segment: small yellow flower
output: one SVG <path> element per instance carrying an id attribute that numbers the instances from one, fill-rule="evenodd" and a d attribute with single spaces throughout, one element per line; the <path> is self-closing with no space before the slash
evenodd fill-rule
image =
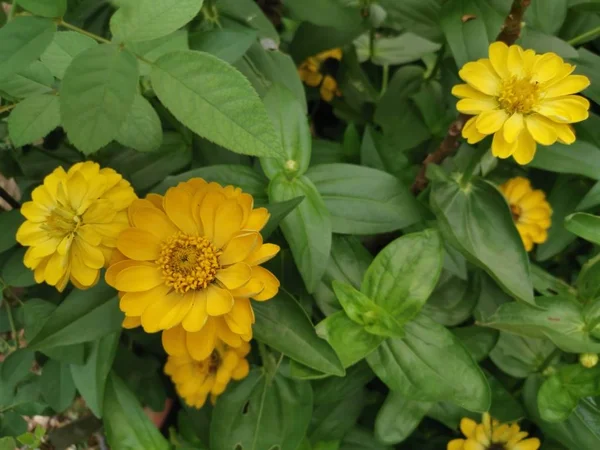
<path id="1" fill-rule="evenodd" d="M 205 403 L 210 393 L 212 405 L 218 396 L 224 392 L 230 380 L 241 380 L 249 374 L 249 364 L 245 357 L 250 352 L 250 345 L 246 343 L 240 347 L 233 349 L 223 343 L 219 342 L 209 357 L 201 361 L 194 360 L 189 355 L 175 356 L 170 356 L 164 368 L 164 372 L 172 378 L 178 395 L 183 398 L 190 407 L 201 408 Z"/>
<path id="2" fill-rule="evenodd" d="M 278 253 L 279 247 L 273 244 L 264 244 L 260 232 L 268 221 L 269 213 L 265 208 L 253 208 L 253 197 L 232 186 L 225 187 L 196 178 L 169 189 L 164 197 L 153 193 L 132 203 L 129 209 L 129 226 L 118 236 L 116 253 L 106 274 L 107 283 L 120 291 L 120 307 L 126 316 L 123 326 L 129 328 L 141 325 L 149 333 L 163 331 L 163 343 L 168 353 L 176 356 L 189 352 L 196 361 L 206 359 L 213 351 L 219 339 L 236 348 L 251 339 L 254 316 L 250 300 L 264 301 L 276 296 L 280 283 L 272 273 L 260 266 Z"/>
<path id="3" fill-rule="evenodd" d="M 118 235 L 128 225 L 126 208 L 137 198 L 129 183 L 113 170 L 108 168 L 101 169 L 98 164 L 91 162 L 74 164 L 67 172 L 60 166 L 44 179 L 43 184 L 32 191 L 32 201 L 23 204 L 21 210 L 26 219 L 17 232 L 17 241 L 28 248 L 24 258 L 24 265 L 33 270 L 36 282 L 40 283 L 44 281 L 62 291 L 70 279 L 74 285 L 81 289 L 89 288 L 98 282 L 101 268 L 109 262 Z"/>
<path id="4" fill-rule="evenodd" d="M 483 413 L 483 421 L 480 425 L 468 418 L 463 418 L 460 424 L 460 428 L 466 439 L 455 439 L 449 442 L 447 446 L 447 450 L 538 450 L 541 444 L 538 438 L 532 438 L 526 439 L 528 433 L 522 432 L 517 424 L 501 424 L 496 419 L 492 420 L 488 413 Z"/>
<path id="5" fill-rule="evenodd" d="M 510 207 L 515 224 L 518 230 L 524 245 L 527 251 L 531 251 L 534 244 L 539 244 L 543 243 L 547 240 L 548 236 L 547 232 L 551 225 L 551 220 L 552 210 L 543 191 L 533 189 L 529 180 L 522 177 L 515 177 L 507 181 L 499 187 Z"/>
<path id="6" fill-rule="evenodd" d="M 322 99 L 329 102 L 336 96 L 342 95 L 338 88 L 335 78 L 325 70 L 329 60 L 341 61 L 342 55 L 342 50 L 338 48 L 322 52 L 314 56 L 310 57 L 301 64 L 298 70 L 301 79 L 307 86 L 316 87 L 320 86 L 320 94 Z"/>
<path id="7" fill-rule="evenodd" d="M 462 113 L 475 116 L 467 121 L 461 133 L 471 145 L 488 136 L 493 134 L 492 149 L 493 155 L 503 159 L 513 156 L 518 164 L 528 164 L 534 158 L 537 144 L 550 145 L 558 141 L 565 144 L 572 144 L 576 139 L 573 129 L 569 124 L 579 122 L 588 118 L 589 101 L 581 96 L 575 95 L 589 86 L 590 80 L 582 75 L 571 75 L 575 68 L 553 53 L 537 54 L 532 50 L 524 50 L 518 45 L 508 46 L 501 42 L 493 42 L 489 48 L 489 59 L 483 59 L 465 64 L 458 75 L 467 83 L 454 86 L 452 94 L 462 99 L 457 103 L 457 109 Z"/>

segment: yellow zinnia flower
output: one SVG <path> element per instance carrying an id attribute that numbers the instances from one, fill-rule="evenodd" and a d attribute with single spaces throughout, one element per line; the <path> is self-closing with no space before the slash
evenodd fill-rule
<path id="1" fill-rule="evenodd" d="M 108 263 L 118 235 L 128 224 L 126 208 L 137 198 L 129 183 L 113 170 L 108 168 L 101 169 L 94 161 L 74 164 L 66 173 L 61 166 L 45 177 L 43 184 L 32 191 L 32 201 L 22 204 L 21 212 L 27 219 L 17 231 L 17 241 L 28 248 L 24 258 L 24 265 L 33 270 L 36 282 L 40 283 L 44 281 L 62 291 L 70 279 L 79 289 L 89 288 L 98 281 L 101 268 Z"/>
<path id="2" fill-rule="evenodd" d="M 524 439 L 529 435 L 525 432 L 522 432 L 517 424 L 501 424 L 496 419 L 492 420 L 488 413 L 483 413 L 483 423 L 479 424 L 468 418 L 462 418 L 460 425 L 460 429 L 467 439 L 456 439 L 449 442 L 447 446 L 447 450 L 538 450 L 541 444 L 539 439 L 535 438 Z"/>
<path id="3" fill-rule="evenodd" d="M 534 244 L 539 244 L 543 243 L 547 240 L 548 236 L 547 232 L 551 225 L 551 220 L 552 210 L 543 191 L 533 189 L 529 180 L 522 177 L 515 177 L 507 181 L 499 187 L 506 199 L 510 207 L 515 224 L 518 230 L 524 245 L 527 251 L 531 251 Z"/>
<path id="4" fill-rule="evenodd" d="M 211 403 L 215 403 L 217 397 L 224 392 L 230 380 L 241 380 L 249 374 L 249 364 L 245 357 L 250 352 L 250 345 L 246 343 L 240 347 L 233 349 L 223 343 L 219 343 L 209 357 L 202 361 L 197 361 L 186 355 L 180 356 L 170 356 L 164 368 L 165 374 L 169 375 L 174 383 L 177 393 L 191 407 L 200 408 L 204 405 L 209 394 L 211 395 Z"/>
<path id="5" fill-rule="evenodd" d="M 454 86 L 452 94 L 462 99 L 457 103 L 457 109 L 462 113 L 475 116 L 467 121 L 461 133 L 471 145 L 487 136 L 493 134 L 492 149 L 493 155 L 503 159 L 513 156 L 518 164 L 528 164 L 534 157 L 537 143 L 548 146 L 558 141 L 568 145 L 575 141 L 575 133 L 569 124 L 582 121 L 588 118 L 589 101 L 582 96 L 574 95 L 589 86 L 590 80 L 582 75 L 571 75 L 575 68 L 553 53 L 537 54 L 532 50 L 524 50 L 518 45 L 508 46 L 501 42 L 493 42 L 489 48 L 489 58 L 467 63 L 459 72 L 459 77 L 467 83 Z"/>
<path id="6" fill-rule="evenodd" d="M 149 333 L 165 330 L 163 340 L 169 353 L 179 355 L 186 352 L 185 342 L 194 344 L 193 357 L 199 361 L 211 355 L 219 337 L 230 345 L 239 347 L 243 341 L 251 340 L 254 317 L 249 298 L 259 301 L 269 300 L 278 292 L 279 282 L 273 274 L 259 265 L 278 254 L 279 246 L 272 244 L 264 244 L 260 232 L 270 216 L 266 208 L 253 208 L 253 197 L 232 186 L 225 187 L 196 178 L 168 190 L 164 197 L 151 193 L 146 199 L 133 202 L 129 209 L 130 226 L 119 235 L 116 252 L 106 275 L 107 283 L 120 291 L 120 307 L 127 317 L 123 325 L 128 328 L 140 325 Z"/>
<path id="7" fill-rule="evenodd" d="M 342 50 L 338 48 L 322 52 L 305 60 L 298 69 L 299 75 L 302 81 L 307 85 L 312 87 L 316 87 L 320 86 L 320 94 L 322 99 L 328 102 L 332 100 L 335 95 L 340 96 L 341 92 L 339 90 L 335 79 L 331 70 L 327 70 L 330 60 L 340 61 L 342 57 Z"/>

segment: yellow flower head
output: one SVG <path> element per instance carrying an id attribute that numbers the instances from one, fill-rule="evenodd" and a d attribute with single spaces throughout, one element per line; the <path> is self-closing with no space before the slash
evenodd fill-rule
<path id="1" fill-rule="evenodd" d="M 336 96 L 342 95 L 338 88 L 335 78 L 324 70 L 328 60 L 333 60 L 340 61 L 342 57 L 342 50 L 338 48 L 322 52 L 314 56 L 310 57 L 301 64 L 298 70 L 301 79 L 307 86 L 316 87 L 320 86 L 320 94 L 322 99 L 329 102 Z"/>
<path id="2" fill-rule="evenodd" d="M 180 356 L 170 356 L 164 368 L 164 372 L 172 378 L 179 396 L 183 398 L 188 405 L 199 409 L 204 405 L 209 394 L 211 395 L 211 403 L 215 403 L 217 397 L 224 392 L 231 379 L 240 380 L 247 376 L 249 372 L 249 365 L 245 357 L 250 352 L 250 345 L 247 343 L 236 349 L 229 348 L 225 343 L 219 343 L 209 357 L 201 361 L 197 361 L 186 355 Z"/>
<path id="3" fill-rule="evenodd" d="M 459 72 L 459 77 L 467 83 L 454 86 L 452 94 L 462 99 L 457 103 L 457 109 L 462 113 L 475 116 L 467 121 L 461 134 L 471 144 L 481 141 L 485 136 L 493 134 L 492 153 L 501 159 L 513 156 L 518 164 L 528 164 L 534 157 L 537 144 L 550 145 L 558 141 L 568 145 L 575 141 L 575 134 L 570 124 L 588 119 L 589 102 L 582 96 L 574 95 L 590 85 L 589 79 L 581 75 L 571 75 L 576 67 L 565 62 L 555 53 L 536 54 L 533 50 L 524 50 L 518 45 L 508 46 L 501 42 L 493 42 L 489 48 L 489 58 L 467 63 Z"/>
<path id="4" fill-rule="evenodd" d="M 108 168 L 101 169 L 97 163 L 84 162 L 73 165 L 67 172 L 60 166 L 44 179 L 43 184 L 32 191 L 32 201 L 23 204 L 21 210 L 26 219 L 17 232 L 17 241 L 28 248 L 24 258 L 24 265 L 33 270 L 36 282 L 40 283 L 44 281 L 62 291 L 70 279 L 77 288 L 84 289 L 93 286 L 99 279 L 100 270 L 109 260 L 118 235 L 128 225 L 126 208 L 137 198 L 129 183 L 113 170 Z"/>
<path id="5" fill-rule="evenodd" d="M 502 184 L 499 188 L 505 197 L 510 207 L 514 221 L 525 247 L 527 251 L 531 251 L 534 244 L 540 244 L 546 241 L 548 237 L 547 231 L 551 225 L 551 220 L 552 210 L 543 191 L 533 189 L 529 180 L 522 177 L 516 177 L 509 180 Z"/>
<path id="6" fill-rule="evenodd" d="M 447 450 L 538 450 L 541 444 L 538 438 L 532 438 L 526 439 L 528 433 L 522 432 L 517 424 L 500 424 L 496 419 L 492 420 L 488 413 L 483 413 L 483 421 L 480 425 L 468 418 L 463 418 L 460 424 L 460 428 L 466 439 L 456 439 L 449 442 L 447 446 Z"/>
<path id="7" fill-rule="evenodd" d="M 185 353 L 185 341 L 194 343 L 193 357 L 198 360 L 207 358 L 215 347 L 218 337 L 236 347 L 251 339 L 254 319 L 250 298 L 259 301 L 271 299 L 278 292 L 279 282 L 273 274 L 259 265 L 278 254 L 279 247 L 272 244 L 264 244 L 260 232 L 267 222 L 270 213 L 264 208 L 253 208 L 253 197 L 232 186 L 225 187 L 196 178 L 169 189 L 164 197 L 151 193 L 146 199 L 134 201 L 129 208 L 129 226 L 118 237 L 115 255 L 106 274 L 107 283 L 120 291 L 120 307 L 127 317 L 123 325 L 130 328 L 141 324 L 146 332 L 166 331 L 163 336 L 167 350 L 177 348 L 171 354 Z"/>

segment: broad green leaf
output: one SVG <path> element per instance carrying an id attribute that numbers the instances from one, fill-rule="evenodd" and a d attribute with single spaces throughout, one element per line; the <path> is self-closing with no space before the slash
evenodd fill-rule
<path id="1" fill-rule="evenodd" d="M 283 149 L 283 154 L 275 158 L 261 158 L 261 166 L 268 178 L 272 179 L 281 173 L 285 173 L 289 176 L 303 175 L 309 167 L 311 152 L 311 135 L 307 118 L 302 106 L 289 89 L 275 83 L 269 90 L 263 100 Z"/>
<path id="2" fill-rule="evenodd" d="M 375 422 L 375 433 L 378 440 L 386 444 L 396 444 L 401 442 L 408 438 L 416 428 L 432 406 L 431 402 L 425 402 L 410 400 L 405 398 L 396 392 L 390 391 L 387 396 L 377 415 Z"/>
<path id="3" fill-rule="evenodd" d="M 284 218 L 290 213 L 305 199 L 302 195 L 293 199 L 282 202 L 268 204 L 266 206 L 270 214 L 269 220 L 265 226 L 261 231 L 261 233 L 263 240 L 267 240 L 276 229 Z"/>
<path id="4" fill-rule="evenodd" d="M 431 41 L 411 32 L 406 32 L 394 37 L 376 37 L 372 48 L 369 35 L 367 32 L 353 42 L 357 51 L 358 60 L 362 63 L 370 59 L 374 64 L 382 66 L 403 64 L 419 60 L 424 56 L 432 53 L 440 49 L 441 45 Z"/>
<path id="5" fill-rule="evenodd" d="M 19 349 L 7 355 L 0 366 L 0 376 L 2 387 L 3 389 L 14 390 L 14 389 L 18 383 L 30 374 L 34 360 L 34 352 L 27 349 Z"/>
<path id="6" fill-rule="evenodd" d="M 0 229 L 3 231 L 0 234 L 0 254 L 16 245 L 16 233 L 21 224 L 25 221 L 25 218 L 21 215 L 19 210 L 15 209 L 9 211 L 5 211 L 0 214 Z"/>
<path id="7" fill-rule="evenodd" d="M 97 45 L 96 41 L 89 37 L 73 31 L 62 31 L 55 33 L 53 40 L 41 56 L 41 60 L 56 78 L 61 79 L 63 78 L 66 70 L 77 55 L 86 50 Z"/>
<path id="8" fill-rule="evenodd" d="M 576 284 L 578 296 L 586 303 L 596 299 L 600 299 L 600 255 L 598 255 L 591 259 L 584 264 L 576 280 Z"/>
<path id="9" fill-rule="evenodd" d="M 384 341 L 384 337 L 369 333 L 360 325 L 350 319 L 343 310 L 330 315 L 316 326 L 317 334 L 328 341 L 337 354 L 344 367 L 348 367 L 356 363 L 369 355 Z"/>
<path id="10" fill-rule="evenodd" d="M 67 0 L 19 0 L 19 6 L 20 6 L 34 14 L 40 16 L 55 18 L 63 17 L 67 9 Z"/>
<path id="11" fill-rule="evenodd" d="M 576 290 L 563 280 L 556 277 L 543 269 L 539 266 L 532 264 L 531 266 L 532 280 L 534 288 L 539 293 L 544 296 L 552 296 L 558 294 L 573 298 L 577 294 Z"/>
<path id="12" fill-rule="evenodd" d="M 596 353 L 600 352 L 600 340 L 597 340 L 589 334 L 595 332 L 587 325 L 581 306 L 569 298 L 558 296 L 552 297 L 537 297 L 536 302 L 538 309 L 526 304 L 513 302 L 504 304 L 488 319 L 481 321 L 483 325 L 527 337 L 550 339 L 557 347 L 566 352 L 577 353 L 591 352 Z"/>
<path id="13" fill-rule="evenodd" d="M 574 59 L 578 58 L 578 53 L 575 48 L 563 40 L 555 36 L 538 31 L 531 28 L 525 28 L 522 33 L 519 42 L 524 48 L 530 48 L 539 53 L 553 52 L 564 58 L 570 58 Z"/>
<path id="14" fill-rule="evenodd" d="M 249 28 L 232 29 L 222 28 L 217 28 L 209 31 L 204 30 L 190 34 L 189 41 L 190 49 L 209 53 L 231 64 L 237 62 L 246 52 L 255 41 L 257 36 L 257 32 Z"/>
<path id="15" fill-rule="evenodd" d="M 91 154 L 107 144 L 117 136 L 131 109 L 135 97 L 138 80 L 137 61 L 131 53 L 113 44 L 105 44 L 89 48 L 78 54 L 66 70 L 60 92 L 60 103 L 62 123 L 71 142 L 80 150 L 86 154 Z"/>
<path id="16" fill-rule="evenodd" d="M 600 205 L 600 181 L 595 183 L 592 187 L 585 195 L 581 200 L 577 206 L 576 211 L 582 211 L 593 208 Z"/>
<path id="17" fill-rule="evenodd" d="M 600 180 L 600 149 L 594 145 L 581 140 L 576 140 L 573 144 L 568 145 L 557 143 L 546 147 L 540 148 L 530 166 L 536 168 L 559 173 L 566 173 L 582 175 L 596 180 Z"/>
<path id="18" fill-rule="evenodd" d="M 73 380 L 77 389 L 86 402 L 87 405 L 96 417 L 102 417 L 104 409 L 104 396 L 107 379 L 110 372 L 115 355 L 121 332 L 117 331 L 92 342 L 89 345 L 89 352 L 85 364 L 81 365 L 71 365 L 70 369 Z"/>
<path id="19" fill-rule="evenodd" d="M 585 213 L 575 213 L 565 218 L 565 226 L 568 231 L 593 243 L 600 245 L 600 217 Z"/>
<path id="20" fill-rule="evenodd" d="M 458 337 L 461 342 L 477 362 L 484 360 L 490 353 L 496 344 L 498 339 L 499 331 L 476 326 L 465 326 L 467 327 L 455 328 L 452 329 L 453 334 Z"/>
<path id="21" fill-rule="evenodd" d="M 120 329 L 123 315 L 118 306 L 118 298 L 114 297 L 114 290 L 102 282 L 87 291 L 76 290 L 69 294 L 55 310 L 50 315 L 40 330 L 29 343 L 29 348 L 36 350 L 42 350 L 54 347 L 92 341 Z"/>
<path id="22" fill-rule="evenodd" d="M 378 3 L 383 7 L 387 14 L 384 25 L 388 26 L 397 30 L 406 29 L 429 39 L 437 41 L 441 41 L 443 37 L 439 22 L 441 7 L 439 0 L 404 0 L 400 2 L 396 0 L 380 0 Z"/>
<path id="23" fill-rule="evenodd" d="M 110 23 L 112 33 L 117 40 L 128 42 L 145 41 L 159 38 L 168 35 L 182 27 L 196 17 L 203 4 L 203 0 L 136 0 L 125 4 L 112 17 Z"/>
<path id="24" fill-rule="evenodd" d="M 113 373 L 108 377 L 104 401 L 104 427 L 108 443 L 113 450 L 135 450 L 139 449 L 150 450 L 170 450 L 170 445 L 143 410 L 138 400 L 119 377 Z"/>
<path id="25" fill-rule="evenodd" d="M 85 359 L 85 347 L 83 343 L 79 344 L 70 345 L 55 347 L 41 351 L 44 354 L 53 360 L 59 361 L 63 363 L 70 364 L 83 364 Z"/>
<path id="26" fill-rule="evenodd" d="M 151 64 L 164 55 L 176 51 L 184 51 L 189 50 L 188 37 L 188 33 L 187 29 L 180 29 L 166 36 L 148 41 L 136 42 L 128 42 L 126 46 L 130 51 L 140 58 L 138 59 L 140 75 L 146 76 L 151 73 L 153 65 Z"/>
<path id="27" fill-rule="evenodd" d="M 168 188 L 175 186 L 181 182 L 185 182 L 192 178 L 199 177 L 204 179 L 209 182 L 216 182 L 224 186 L 231 185 L 239 187 L 244 191 L 252 195 L 255 200 L 266 201 L 267 180 L 255 170 L 247 166 L 230 164 L 232 165 L 217 165 L 198 168 L 178 175 L 166 177 L 162 182 L 153 188 L 153 192 L 164 194 Z"/>
<path id="28" fill-rule="evenodd" d="M 4 438 L 0 438 L 0 450 L 13 450 L 18 447 L 15 441 L 12 437 L 2 437 Z"/>
<path id="29" fill-rule="evenodd" d="M 346 372 L 346 376 L 342 378 L 328 377 L 322 380 L 317 380 L 312 382 L 314 394 L 314 401 L 315 405 L 336 403 L 341 401 L 359 391 L 369 383 L 375 376 L 366 362 L 362 362 L 349 368 Z"/>
<path id="30" fill-rule="evenodd" d="M 481 278 L 476 275 L 470 275 L 468 282 L 452 275 L 448 271 L 443 271 L 438 283 L 427 302 L 423 307 L 423 311 L 426 315 L 442 325 L 449 326 L 455 326 L 460 324 L 470 317 L 479 297 L 481 288 Z"/>
<path id="31" fill-rule="evenodd" d="M 255 369 L 242 381 L 230 386 L 220 397 L 213 411 L 211 424 L 210 447 L 214 449 L 233 449 L 237 447 L 244 450 L 258 450 L 276 448 L 283 450 L 296 450 L 305 436 L 311 416 L 313 404 L 312 390 L 309 382 L 286 379 L 277 373 L 272 379 L 259 369 Z"/>
<path id="32" fill-rule="evenodd" d="M 600 56 L 582 47 L 578 51 L 578 57 L 576 63 L 577 64 L 576 73 L 585 75 L 590 79 L 591 85 L 584 91 L 585 95 L 597 103 L 600 103 L 600 75 L 598 71 L 600 67 Z M 598 175 L 596 171 L 596 177 L 592 177 L 597 179 Z"/>
<path id="33" fill-rule="evenodd" d="M 419 206 L 414 197 L 404 185 L 395 177 L 387 173 L 371 168 L 348 164 L 323 164 L 311 168 L 306 175 L 315 185 L 331 215 L 333 233 L 352 234 L 375 234 L 393 231 L 410 226 L 421 220 Z"/>
<path id="34" fill-rule="evenodd" d="M 324 447 L 318 443 L 325 442 L 339 442 L 355 425 L 367 401 L 367 391 L 362 387 L 347 396 L 335 402 L 331 402 L 320 404 L 315 404 L 311 420 L 311 424 L 307 434 L 311 442 L 315 443 L 317 450 Z"/>
<path id="35" fill-rule="evenodd" d="M 392 447 L 381 444 L 373 435 L 372 431 L 357 426 L 346 435 L 337 450 L 392 450 Z M 330 450 L 329 448 L 324 450 Z"/>
<path id="36" fill-rule="evenodd" d="M 532 2 L 526 11 L 525 18 L 535 29 L 550 34 L 557 34 L 566 18 L 569 4 L 569 0 L 555 0 L 555 1 L 543 3 L 544 2 Z"/>
<path id="37" fill-rule="evenodd" d="M 136 94 L 130 111 L 115 138 L 120 144 L 142 152 L 150 152 L 155 151 L 161 147 L 163 137 L 162 125 L 158 115 L 148 100 L 138 94 Z"/>
<path id="38" fill-rule="evenodd" d="M 56 25 L 52 20 L 43 18 L 26 16 L 24 17 L 18 17 L 8 23 L 0 29 L 0 42 L 2 42 L 0 49 L 0 79 L 4 79 L 13 74 L 25 69 L 41 55 L 51 42 L 56 29 Z"/>
<path id="39" fill-rule="evenodd" d="M 223 61 L 207 53 L 188 51 L 180 51 L 167 54 L 157 60 L 151 74 L 152 85 L 160 100 L 177 119 L 197 134 L 237 153 L 259 156 L 268 156 L 275 157 L 281 154 L 281 145 L 269 119 L 264 106 L 247 80 L 235 69 Z"/>
<path id="40" fill-rule="evenodd" d="M 62 412 L 71 406 L 76 394 L 76 388 L 68 365 L 54 360 L 50 360 L 42 367 L 42 374 L 40 378 L 40 382 L 42 395 L 46 402 L 57 412 Z"/>
<path id="41" fill-rule="evenodd" d="M 422 232 L 409 234 L 397 239 L 383 249 L 372 262 L 362 282 L 361 291 L 391 315 L 401 324 L 407 323 L 417 316 L 434 289 L 441 273 L 443 258 L 443 253 L 440 236 L 437 231 L 430 229 Z"/>
<path id="42" fill-rule="evenodd" d="M 282 174 L 272 180 L 269 186 L 269 198 L 271 202 L 282 202 L 301 196 L 306 197 L 281 223 L 280 227 L 290 247 L 295 262 L 309 292 L 313 292 L 324 273 L 330 254 L 332 234 L 330 216 L 320 195 L 311 181 L 304 176 L 289 180 Z"/>
<path id="43" fill-rule="evenodd" d="M 267 38 L 272 40 L 278 45 L 280 41 L 280 37 L 278 32 L 273 24 L 265 14 L 257 3 L 252 0 L 219 0 L 218 10 L 220 15 L 258 31 L 258 35 L 259 39 Z"/>
<path id="44" fill-rule="evenodd" d="M 518 299 L 533 304 L 533 290 L 530 275 L 529 259 L 513 221 L 511 214 L 505 199 L 495 186 L 481 179 L 476 179 L 463 188 L 458 182 L 450 181 L 446 182 L 436 181 L 432 186 L 430 201 L 439 223 L 443 236 L 469 260 L 483 269 L 508 293 Z"/>
<path id="45" fill-rule="evenodd" d="M 312 56 L 324 51 L 334 48 L 342 48 L 348 45 L 351 45 L 355 38 L 364 32 L 364 27 L 344 28 L 335 28 L 328 26 L 320 26 L 310 22 L 304 21 L 299 25 L 294 34 L 288 50 L 295 61 L 301 62 Z"/>
<path id="46" fill-rule="evenodd" d="M 58 96 L 50 94 L 43 94 L 28 98 L 19 103 L 11 113 L 8 121 L 9 135 L 14 145 L 17 147 L 32 143 L 44 137 L 58 126 L 60 125 L 60 104 Z"/>
<path id="47" fill-rule="evenodd" d="M 38 61 L 34 61 L 31 65 L 19 71 L 0 81 L 0 91 L 8 95 L 17 99 L 26 98 L 39 94 L 50 93 L 53 89 L 55 80 L 51 72 L 45 65 Z"/>
<path id="48" fill-rule="evenodd" d="M 448 401 L 473 411 L 487 411 L 490 405 L 491 397 L 490 387 L 482 371 L 469 353 L 450 331 L 421 314 L 413 321 L 405 325 L 406 337 L 402 339 L 388 339 L 367 357 L 367 361 L 373 370 L 388 387 L 409 399 L 421 401 Z"/>
<path id="49" fill-rule="evenodd" d="M 27 287 L 35 284 L 35 280 L 33 276 L 33 271 L 24 266 L 23 260 L 27 248 L 20 247 L 20 248 L 15 249 L 4 263 L 0 271 L 0 275 L 8 286 L 17 287 Z"/>
<path id="50" fill-rule="evenodd" d="M 524 378 L 537 372 L 542 367 L 546 360 L 556 348 L 550 340 L 521 336 L 505 332 L 500 332 L 500 336 L 496 345 L 490 354 L 491 361 L 504 372 L 516 378 Z"/>
<path id="51" fill-rule="evenodd" d="M 318 337 L 306 313 L 294 298 L 280 291 L 276 297 L 267 302 L 255 302 L 253 307 L 256 318 L 256 322 L 253 328 L 254 337 L 258 340 L 281 352 L 287 356 L 307 366 L 324 373 L 340 376 L 344 376 L 344 370 L 334 351 L 327 342 Z M 284 340 L 281 336 L 286 336 Z"/>
<path id="52" fill-rule="evenodd" d="M 346 5 L 344 2 L 336 0 L 287 0 L 286 7 L 289 11 L 291 16 L 301 22 L 306 21 L 313 23 L 317 25 L 345 29 L 351 29 L 360 26 L 361 22 L 361 12 L 359 8 L 353 5 Z"/>

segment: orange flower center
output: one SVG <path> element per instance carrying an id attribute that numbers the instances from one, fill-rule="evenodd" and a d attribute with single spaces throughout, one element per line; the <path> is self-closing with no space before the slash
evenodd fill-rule
<path id="1" fill-rule="evenodd" d="M 503 80 L 498 101 L 502 109 L 506 110 L 509 114 L 518 113 L 526 114 L 531 112 L 539 97 L 539 86 L 528 78 L 519 78 L 513 76 Z"/>
<path id="2" fill-rule="evenodd" d="M 218 258 L 221 253 L 216 248 L 205 236 L 190 236 L 180 232 L 167 240 L 162 246 L 160 257 L 155 263 L 161 268 L 166 285 L 173 288 L 176 292 L 183 294 L 191 290 L 205 289 L 216 277 L 216 273 L 220 267 Z"/>

